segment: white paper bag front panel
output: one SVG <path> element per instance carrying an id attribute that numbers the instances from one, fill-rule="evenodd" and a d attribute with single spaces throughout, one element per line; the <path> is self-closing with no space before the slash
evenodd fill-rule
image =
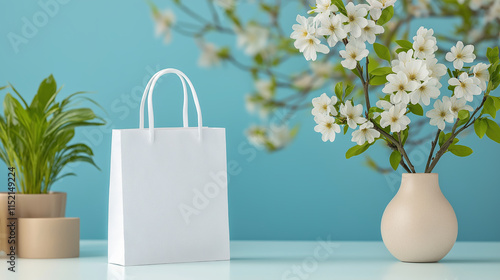
<path id="1" fill-rule="evenodd" d="M 136 129 L 120 130 L 121 138 L 121 150 L 124 221 L 125 265 L 130 265 L 229 259 L 229 239 L 227 199 L 227 180 L 225 130 L 221 128 L 202 128 L 202 141 L 198 139 L 198 128 L 155 128 L 155 141 L 150 143 L 148 129 Z"/>

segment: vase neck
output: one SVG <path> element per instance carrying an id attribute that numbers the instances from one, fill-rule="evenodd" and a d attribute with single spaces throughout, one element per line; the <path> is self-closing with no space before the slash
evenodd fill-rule
<path id="1" fill-rule="evenodd" d="M 438 173 L 406 173 L 402 175 L 402 179 L 401 186 L 399 192 L 412 193 L 433 193 L 433 192 L 437 193 L 441 193 L 438 180 Z"/>

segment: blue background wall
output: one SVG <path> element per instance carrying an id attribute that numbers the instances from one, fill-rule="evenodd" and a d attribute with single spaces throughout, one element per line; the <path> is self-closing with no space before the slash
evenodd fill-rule
<path id="1" fill-rule="evenodd" d="M 251 148 L 242 132 L 253 120 L 245 111 L 243 95 L 252 90 L 252 82 L 247 75 L 229 67 L 206 70 L 197 68 L 198 50 L 191 39 L 176 35 L 172 44 L 167 47 L 153 35 L 153 24 L 145 1 L 80 1 L 70 0 L 41 27 L 15 52 L 7 37 L 10 32 L 20 34 L 26 18 L 33 22 L 33 16 L 44 10 L 34 1 L 11 1 L 0 3 L 0 84 L 12 82 L 27 99 L 31 99 L 42 79 L 53 73 L 60 86 L 64 83 L 63 96 L 79 90 L 95 91 L 93 98 L 106 109 L 107 127 L 81 130 L 76 140 L 85 141 L 94 148 L 97 163 L 102 172 L 84 164 L 71 167 L 80 175 L 60 181 L 53 190 L 68 192 L 67 216 L 81 217 L 81 238 L 86 239 L 103 239 L 107 237 L 107 211 L 111 128 L 130 128 L 138 126 L 138 102 L 147 79 L 160 68 L 173 67 L 181 69 L 191 78 L 198 90 L 206 125 L 227 127 L 228 159 L 238 163 L 242 173 L 230 178 L 229 199 L 231 239 L 313 239 L 330 234 L 334 240 L 380 240 L 379 225 L 384 208 L 398 189 L 400 173 L 381 175 L 364 166 L 362 157 L 346 160 L 343 153 L 351 146 L 350 137 L 339 137 L 334 144 L 321 142 L 320 135 L 312 130 L 314 123 L 308 111 L 300 114 L 292 121 L 302 123 L 302 130 L 289 148 L 272 155 Z M 500 191 L 498 171 L 499 146 L 488 138 L 480 142 L 474 135 L 461 140 L 474 148 L 474 154 L 464 160 L 447 154 L 434 171 L 439 172 L 442 190 L 456 210 L 459 221 L 459 240 L 500 240 Z M 174 77 L 165 77 L 158 87 L 155 97 L 156 123 L 162 126 L 180 126 L 182 101 L 179 82 Z M 286 25 L 291 26 L 297 13 L 305 13 L 292 3 L 287 10 Z M 374 157 L 387 157 L 386 150 L 379 148 L 369 152 Z M 428 21 L 425 25 L 437 29 L 447 25 L 440 21 Z M 6 181 L 6 171 L 3 164 L 0 170 L 0 182 Z M 415 152 L 412 156 L 416 162 L 421 153 Z"/>

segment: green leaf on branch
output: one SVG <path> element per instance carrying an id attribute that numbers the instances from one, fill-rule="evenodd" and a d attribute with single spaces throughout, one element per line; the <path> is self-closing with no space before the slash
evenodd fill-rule
<path id="1" fill-rule="evenodd" d="M 493 48 L 488 48 L 487 51 L 486 55 L 490 63 L 493 64 L 499 60 L 499 48 L 497 47 Z"/>
<path id="2" fill-rule="evenodd" d="M 442 130 L 439 137 L 439 146 L 441 146 L 451 137 L 452 133 L 450 132 L 451 133 L 447 133 L 445 134 Z M 454 144 L 455 143 L 459 141 L 457 140 L 459 139 L 455 138 L 452 143 Z"/>
<path id="3" fill-rule="evenodd" d="M 466 146 L 460 145 L 451 145 L 448 147 L 448 151 L 457 156 L 464 157 L 471 155 L 473 152 L 474 151 L 470 148 Z"/>
<path id="4" fill-rule="evenodd" d="M 371 75 L 378 76 L 386 76 L 388 74 L 393 73 L 393 72 L 391 67 L 382 67 L 374 69 L 370 72 Z"/>
<path id="5" fill-rule="evenodd" d="M 410 41 L 406 40 L 396 40 L 396 43 L 403 48 L 407 49 L 411 49 L 413 48 L 413 44 Z"/>
<path id="6" fill-rule="evenodd" d="M 346 86 L 345 93 L 345 94 L 343 98 L 345 99 L 349 98 L 348 97 L 352 92 L 355 87 L 354 85 L 349 84 Z"/>
<path id="7" fill-rule="evenodd" d="M 393 169 L 396 171 L 401 161 L 401 155 L 399 151 L 397 150 L 395 150 L 391 153 L 390 158 L 390 163 Z"/>
<path id="8" fill-rule="evenodd" d="M 419 116 L 423 116 L 424 111 L 423 110 L 422 106 L 419 104 L 408 104 L 408 109 L 414 114 Z"/>
<path id="9" fill-rule="evenodd" d="M 356 68 L 355 68 L 351 70 L 353 74 L 354 74 L 358 77 L 361 78 L 360 74 L 359 73 Z"/>
<path id="10" fill-rule="evenodd" d="M 371 144 L 366 143 L 363 145 L 357 145 L 350 148 L 346 153 L 346 158 L 348 159 L 354 156 L 360 155 L 361 154 L 367 150 L 371 145 Z"/>
<path id="11" fill-rule="evenodd" d="M 332 0 L 332 4 L 334 4 L 339 10 L 343 15 L 347 16 L 347 14 L 345 6 L 342 0 Z"/>
<path id="12" fill-rule="evenodd" d="M 343 92 L 343 82 L 338 82 L 335 86 L 334 90 L 335 94 L 338 99 L 338 100 L 342 101 L 343 99 L 342 100 Z"/>
<path id="13" fill-rule="evenodd" d="M 382 13 L 380 17 L 376 22 L 378 25 L 382 25 L 386 23 L 392 18 L 394 14 L 394 10 L 393 6 L 390 6 L 386 8 L 382 11 Z"/>
<path id="14" fill-rule="evenodd" d="M 488 119 L 485 119 L 487 123 L 487 127 L 486 134 L 490 139 L 498 143 L 500 143 L 500 128 L 498 124 L 492 120 Z"/>
<path id="15" fill-rule="evenodd" d="M 387 81 L 386 76 L 376 76 L 371 79 L 370 80 L 370 84 L 375 86 L 378 85 L 383 85 L 387 83 Z"/>
<path id="16" fill-rule="evenodd" d="M 348 125 L 344 125 L 343 131 L 344 133 L 345 136 L 347 132 L 349 128 L 349 126 Z"/>
<path id="17" fill-rule="evenodd" d="M 458 114 L 458 116 L 459 120 L 457 125 L 460 126 L 464 124 L 468 121 L 469 121 L 470 116 L 470 112 L 467 110 L 460 110 Z"/>
<path id="18" fill-rule="evenodd" d="M 474 123 L 474 128 L 475 132 L 481 140 L 483 138 L 487 130 L 488 126 L 487 122 L 485 119 L 481 118 L 479 119 L 477 119 Z"/>
<path id="19" fill-rule="evenodd" d="M 482 114 L 488 114 L 494 118 L 496 118 L 496 114 L 497 110 L 495 105 L 495 101 L 490 97 L 488 97 L 485 102 L 484 105 L 482 112 Z"/>
<path id="20" fill-rule="evenodd" d="M 390 53 L 389 49 L 385 46 L 381 44 L 377 43 L 374 43 L 373 46 L 376 53 L 380 58 L 388 61 L 389 63 L 391 60 Z"/>
<path id="21" fill-rule="evenodd" d="M 464 120 L 464 119 L 468 119 L 470 115 L 469 111 L 467 110 L 460 110 L 458 113 L 458 115 L 459 119 Z"/>

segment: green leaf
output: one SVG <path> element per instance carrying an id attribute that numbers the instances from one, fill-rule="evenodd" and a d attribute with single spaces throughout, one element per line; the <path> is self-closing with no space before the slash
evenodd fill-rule
<path id="1" fill-rule="evenodd" d="M 413 48 L 413 44 L 410 41 L 406 40 L 396 40 L 396 43 L 403 48 L 407 49 L 411 49 Z"/>
<path id="2" fill-rule="evenodd" d="M 439 137 L 439 146 L 441 146 L 451 137 L 452 133 L 450 132 L 451 133 L 447 133 L 445 134 L 442 130 Z M 454 140 L 455 141 L 456 137 Z"/>
<path id="3" fill-rule="evenodd" d="M 373 46 L 376 53 L 380 58 L 388 61 L 389 63 L 391 60 L 390 53 L 389 49 L 385 46 L 378 43 L 374 43 Z"/>
<path id="4" fill-rule="evenodd" d="M 470 115 L 470 112 L 467 110 L 460 110 L 458 114 L 458 118 L 462 120 L 468 119 Z"/>
<path id="5" fill-rule="evenodd" d="M 471 155 L 473 152 L 474 151 L 470 148 L 466 146 L 460 145 L 451 145 L 448 147 L 448 151 L 449 151 L 455 155 L 457 156 L 464 157 Z"/>
<path id="6" fill-rule="evenodd" d="M 336 96 L 340 101 L 344 99 L 342 99 L 343 93 L 343 82 L 338 82 L 335 86 L 334 91 Z"/>
<path id="7" fill-rule="evenodd" d="M 485 119 L 479 118 L 481 119 L 477 119 L 474 123 L 474 128 L 475 132 L 480 139 L 482 139 L 484 136 L 487 130 L 488 126 L 487 122 Z"/>
<path id="8" fill-rule="evenodd" d="M 380 76 L 384 76 L 388 74 L 393 73 L 392 68 L 390 67 L 380 67 L 375 69 L 370 72 L 371 75 Z"/>
<path id="9" fill-rule="evenodd" d="M 347 16 L 347 14 L 345 6 L 342 0 L 332 0 L 332 2 L 339 10 L 344 16 Z"/>
<path id="10" fill-rule="evenodd" d="M 37 111 L 42 112 L 44 111 L 49 103 L 50 102 L 54 101 L 55 96 L 57 93 L 57 84 L 52 74 L 50 76 L 43 80 L 39 87 L 38 91 L 31 103 L 30 106 L 31 109 L 37 109 Z"/>
<path id="11" fill-rule="evenodd" d="M 357 145 L 350 148 L 346 153 L 346 158 L 348 159 L 354 156 L 356 156 L 363 153 L 364 152 L 372 145 L 370 144 L 366 143 L 363 145 Z"/>
<path id="12" fill-rule="evenodd" d="M 343 131 L 344 133 L 345 136 L 347 132 L 349 128 L 349 126 L 348 125 L 344 125 Z"/>
<path id="13" fill-rule="evenodd" d="M 500 59 L 499 56 L 499 50 L 498 46 L 494 48 L 488 48 L 487 51 L 486 55 L 490 63 L 492 64 L 496 62 Z"/>
<path id="14" fill-rule="evenodd" d="M 396 171 L 401 161 L 401 155 L 399 151 L 395 150 L 391 153 L 390 158 L 390 163 L 393 169 Z"/>
<path id="15" fill-rule="evenodd" d="M 419 116 L 423 116 L 424 111 L 423 110 L 422 106 L 419 104 L 408 104 L 408 109 L 414 114 Z"/>
<path id="16" fill-rule="evenodd" d="M 354 85 L 349 84 L 346 86 L 344 99 L 347 98 L 348 98 L 348 97 L 352 92 L 355 87 Z"/>
<path id="17" fill-rule="evenodd" d="M 382 25 L 386 23 L 392 18 L 394 14 L 394 10 L 393 6 L 390 6 L 386 8 L 382 11 L 382 13 L 380 17 L 376 22 L 378 25 Z"/>
<path id="18" fill-rule="evenodd" d="M 370 85 L 383 85 L 387 83 L 387 81 L 386 76 L 376 76 L 371 79 L 370 80 Z"/>
<path id="19" fill-rule="evenodd" d="M 492 96 L 490 94 L 489 98 L 493 99 L 495 107 L 497 111 L 500 110 L 500 97 Z"/>
<path id="20" fill-rule="evenodd" d="M 485 102 L 484 105 L 482 112 L 484 114 L 488 114 L 492 116 L 494 118 L 496 118 L 496 113 L 497 111 L 494 100 L 490 97 L 488 97 Z"/>
<path id="21" fill-rule="evenodd" d="M 489 119 L 485 119 L 487 123 L 487 128 L 486 135 L 492 140 L 498 143 L 500 143 L 500 128 L 498 124 L 492 120 Z"/>

